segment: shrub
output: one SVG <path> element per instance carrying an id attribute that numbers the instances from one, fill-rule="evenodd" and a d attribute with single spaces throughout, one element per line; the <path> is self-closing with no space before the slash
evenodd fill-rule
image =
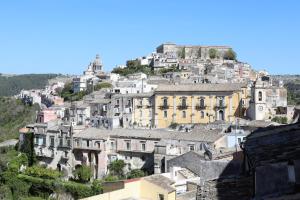
<path id="1" fill-rule="evenodd" d="M 23 165 L 27 166 L 28 164 L 28 159 L 26 155 L 27 154 L 21 153 L 19 153 L 19 155 L 13 159 L 8 163 L 8 171 L 15 173 L 19 173 L 18 172 L 20 168 L 22 164 Z"/>
<path id="2" fill-rule="evenodd" d="M 0 186 L 0 199 L 13 199 L 12 193 L 10 187 L 7 185 L 2 185 L 4 186 Z"/>
<path id="3" fill-rule="evenodd" d="M 146 175 L 145 172 L 139 169 L 133 169 L 135 170 L 131 170 L 127 175 L 128 180 L 129 179 L 143 177 Z"/>
<path id="4" fill-rule="evenodd" d="M 125 166 L 125 164 L 123 160 L 116 160 L 112 162 L 111 162 L 108 167 L 110 171 L 110 173 L 114 176 L 116 176 L 120 178 L 123 177 L 124 173 L 123 175 L 123 169 Z"/>
<path id="5" fill-rule="evenodd" d="M 287 117 L 279 117 L 277 116 L 275 117 L 270 121 L 276 122 L 282 124 L 287 124 L 287 120 L 288 122 Z"/>
<path id="6" fill-rule="evenodd" d="M 92 188 L 88 185 L 74 182 L 70 181 L 66 181 L 68 182 L 63 182 L 61 183 L 61 187 L 63 187 L 66 191 L 71 193 L 74 197 L 75 199 L 79 199 L 91 196 L 93 196 L 93 192 Z"/>
<path id="7" fill-rule="evenodd" d="M 29 176 L 38 177 L 48 179 L 56 179 L 60 177 L 61 177 L 61 173 L 59 171 L 51 169 L 44 168 L 40 166 L 32 166 L 34 167 L 29 167 L 25 170 L 24 174 L 25 174 Z"/>
<path id="8" fill-rule="evenodd" d="M 91 187 L 92 190 L 94 195 L 101 194 L 103 192 L 102 181 L 97 179 L 93 181 Z"/>
<path id="9" fill-rule="evenodd" d="M 111 175 L 106 176 L 104 179 L 104 181 L 109 182 L 119 181 L 118 180 L 120 179 L 116 176 L 114 176 L 110 174 Z"/>
<path id="10" fill-rule="evenodd" d="M 92 175 L 92 171 L 91 168 L 85 165 L 83 165 L 79 167 L 74 171 L 74 175 L 75 179 L 79 181 L 80 182 L 88 182 L 90 179 Z"/>
<path id="11" fill-rule="evenodd" d="M 169 127 L 172 129 L 176 129 L 179 124 L 177 123 L 172 122 Z"/>

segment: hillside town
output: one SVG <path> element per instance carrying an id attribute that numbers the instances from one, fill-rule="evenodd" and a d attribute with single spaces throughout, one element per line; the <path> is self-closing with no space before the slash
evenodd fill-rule
<path id="1" fill-rule="evenodd" d="M 269 199 L 277 197 L 284 199 L 299 197 L 299 145 L 300 138 L 299 107 L 288 104 L 287 90 L 284 86 L 284 82 L 280 77 L 274 78 L 265 70 L 255 70 L 249 63 L 238 61 L 235 51 L 229 46 L 178 45 L 173 43 L 165 43 L 158 46 L 154 52 L 126 61 L 126 64 L 118 65 L 110 72 L 105 72 L 105 67 L 99 54 L 86 66 L 83 75 L 52 79 L 44 89 L 32 90 L 22 90 L 15 98 L 19 99 L 25 104 L 39 104 L 40 110 L 36 116 L 36 122 L 20 128 L 19 149 L 28 143 L 32 143 L 34 153 L 40 165 L 61 172 L 65 180 L 73 179 L 75 170 L 85 166 L 91 170 L 90 180 L 103 180 L 112 174 L 112 163 L 123 161 L 122 174 L 129 174 L 133 171 L 142 171 L 144 175 L 133 179 L 125 178 L 104 183 L 103 193 L 85 198 L 87 200 L 130 199 L 187 200 L 218 199 Z M 280 172 L 282 176 L 271 175 Z"/>

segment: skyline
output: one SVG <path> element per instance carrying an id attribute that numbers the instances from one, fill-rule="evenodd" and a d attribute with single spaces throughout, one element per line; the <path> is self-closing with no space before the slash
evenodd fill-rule
<path id="1" fill-rule="evenodd" d="M 56 0 L 47 2 L 31 1 L 21 2 L 11 1 L 0 4 L 0 18 L 2 19 L 0 35 L 0 73 L 11 73 L 15 74 L 32 73 L 48 73 L 81 74 L 96 54 L 100 54 L 105 71 L 109 71 L 118 64 L 125 64 L 126 60 L 146 55 L 154 51 L 157 46 L 165 42 L 171 42 L 184 45 L 229 45 L 237 52 L 238 60 L 250 63 L 255 70 L 266 70 L 273 74 L 300 74 L 300 67 L 296 61 L 300 45 L 300 19 L 298 11 L 300 7 L 300 2 L 292 1 L 281 3 L 268 0 L 263 2 L 259 1 L 235 2 L 234 0 L 223 2 L 192 1 L 172 3 L 172 1 L 151 1 L 151 4 L 134 0 L 129 2 L 117 1 L 103 2 L 89 1 L 89 4 L 78 1 L 67 1 L 61 2 Z"/>

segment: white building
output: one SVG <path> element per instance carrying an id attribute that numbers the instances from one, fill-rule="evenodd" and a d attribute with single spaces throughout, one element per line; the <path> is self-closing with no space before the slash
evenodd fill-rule
<path id="1" fill-rule="evenodd" d="M 129 74 L 128 78 L 119 79 L 118 81 L 113 83 L 113 89 L 111 89 L 111 92 L 114 93 L 124 94 L 141 93 L 147 93 L 153 91 L 156 87 L 157 89 L 157 85 L 153 84 L 148 84 L 147 81 L 147 75 L 143 73 L 138 73 L 130 75 Z"/>
<path id="2" fill-rule="evenodd" d="M 281 116 L 288 113 L 282 113 L 282 111 L 287 111 L 287 90 L 284 88 L 282 83 L 279 83 L 279 85 L 273 85 L 270 76 L 264 76 L 259 78 L 258 78 L 251 90 L 252 90 L 252 98 L 250 101 L 250 105 L 248 111 L 248 116 L 253 120 L 270 120 L 277 115 Z"/>

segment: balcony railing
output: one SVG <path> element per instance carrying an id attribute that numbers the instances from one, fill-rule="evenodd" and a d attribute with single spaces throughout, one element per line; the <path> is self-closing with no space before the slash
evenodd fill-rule
<path id="1" fill-rule="evenodd" d="M 196 106 L 196 110 L 202 110 L 206 109 L 207 106 L 198 104 Z"/>
<path id="2" fill-rule="evenodd" d="M 186 105 L 180 105 L 176 107 L 180 110 L 184 110 L 188 108 L 188 106 Z"/>
<path id="3" fill-rule="evenodd" d="M 167 109 L 169 109 L 169 105 L 162 105 L 158 107 L 162 110 Z"/>
<path id="4" fill-rule="evenodd" d="M 226 109 L 227 107 L 227 105 L 223 104 L 219 104 L 215 106 L 214 109 L 217 110 L 222 109 Z"/>

